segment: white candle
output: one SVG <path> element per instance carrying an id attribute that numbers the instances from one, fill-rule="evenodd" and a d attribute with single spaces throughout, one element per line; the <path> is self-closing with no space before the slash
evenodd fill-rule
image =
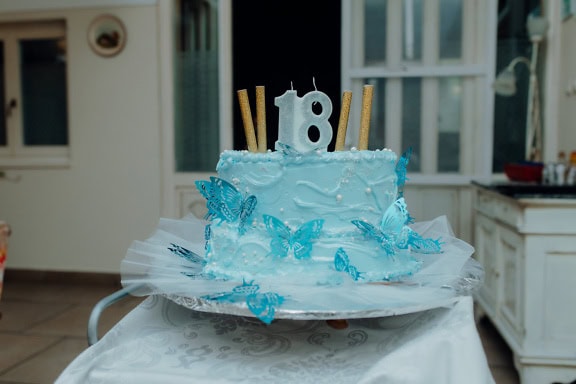
<path id="1" fill-rule="evenodd" d="M 278 142 L 288 146 L 301 153 L 306 153 L 319 149 L 326 150 L 332 138 L 333 133 L 331 125 L 328 119 L 332 112 L 332 105 L 331 101 L 327 95 L 319 91 L 311 91 L 299 99 L 295 90 L 289 90 L 282 95 L 275 98 L 275 104 L 280 110 L 279 117 Z M 318 130 L 319 136 L 317 141 L 312 141 L 309 136 L 309 131 L 313 126 Z M 313 109 L 314 103 L 319 103 L 321 107 L 321 111 L 317 114 Z"/>

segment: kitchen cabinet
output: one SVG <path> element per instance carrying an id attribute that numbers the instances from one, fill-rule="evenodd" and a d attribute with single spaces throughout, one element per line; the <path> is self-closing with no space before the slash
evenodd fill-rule
<path id="1" fill-rule="evenodd" d="M 473 187 L 474 192 L 473 233 L 476 258 L 485 268 L 485 282 L 475 296 L 478 313 L 489 317 L 514 353 L 514 362 L 523 384 L 546 384 L 556 382 L 568 383 L 576 379 L 576 191 L 566 189 L 552 195 L 543 190 L 527 193 L 520 188 L 502 188 L 489 184 L 484 185 L 475 183 Z"/>

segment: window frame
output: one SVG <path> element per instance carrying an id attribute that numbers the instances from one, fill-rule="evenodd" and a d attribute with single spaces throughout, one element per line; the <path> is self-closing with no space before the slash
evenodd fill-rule
<path id="1" fill-rule="evenodd" d="M 431 66 L 425 64 L 413 65 L 401 62 L 402 50 L 400 35 L 403 25 L 397 15 L 402 12 L 403 0 L 388 0 L 386 55 L 388 62 L 385 66 L 366 65 L 362 63 L 364 55 L 364 22 L 363 17 L 364 1 L 352 0 L 342 0 L 342 88 L 352 90 L 354 95 L 361 95 L 365 79 L 386 79 L 386 106 L 385 139 L 386 146 L 399 152 L 405 149 L 401 140 L 402 79 L 406 77 L 421 77 L 423 84 L 422 93 L 430 95 L 422 97 L 421 142 L 427 145 L 422 147 L 421 172 L 412 174 L 410 182 L 425 184 L 468 184 L 472 178 L 490 177 L 492 167 L 492 128 L 494 95 L 491 86 L 495 75 L 496 29 L 489 26 L 496 26 L 497 0 L 478 1 L 463 0 L 463 40 L 462 63 Z M 464 93 L 462 108 L 463 124 L 460 139 L 460 173 L 436 173 L 437 155 L 437 127 L 432 123 L 437 115 L 439 107 L 435 90 L 439 82 L 433 79 L 445 76 L 462 78 Z M 424 22 L 423 61 L 433 56 L 435 52 L 426 52 L 427 47 L 437 47 L 437 12 L 429 12 L 438 8 L 440 0 L 425 0 Z M 361 97 L 354 97 L 351 111 L 347 139 L 353 145 L 358 134 L 358 126 L 353 122 L 359 119 Z M 468 17 L 475 21 L 470 26 L 466 21 Z"/>
<path id="2" fill-rule="evenodd" d="M 6 118 L 7 145 L 0 147 L 0 166 L 4 168 L 36 168 L 65 166 L 69 165 L 70 149 L 70 143 L 60 146 L 24 145 L 23 140 L 23 119 L 21 106 L 22 101 L 20 66 L 19 41 L 30 39 L 56 39 L 63 38 L 66 42 L 66 28 L 65 21 L 28 21 L 0 23 L 0 38 L 4 43 L 5 73 L 3 74 L 5 81 L 4 97 L 7 103 L 12 99 L 17 100 L 17 106 L 10 118 Z M 65 85 L 67 94 L 69 95 L 68 80 Z M 67 65 L 66 70 L 67 79 L 69 69 Z"/>

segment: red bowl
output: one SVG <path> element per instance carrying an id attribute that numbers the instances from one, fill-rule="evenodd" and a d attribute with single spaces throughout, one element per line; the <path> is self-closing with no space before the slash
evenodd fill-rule
<path id="1" fill-rule="evenodd" d="M 526 182 L 541 182 L 542 176 L 543 164 L 536 162 L 520 162 L 518 163 L 508 163 L 504 165 L 504 171 L 509 180 L 513 181 Z"/>

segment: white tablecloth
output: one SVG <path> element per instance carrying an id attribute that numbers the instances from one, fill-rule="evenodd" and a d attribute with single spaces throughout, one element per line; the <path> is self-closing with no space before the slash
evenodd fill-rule
<path id="1" fill-rule="evenodd" d="M 347 329 L 338 330 L 331 327 L 323 320 L 277 320 L 268 326 L 254 318 L 200 312 L 188 309 L 160 296 L 151 296 L 124 318 L 97 343 L 78 356 L 62 373 L 55 383 L 267 383 L 330 383 L 393 383 L 494 384 L 474 322 L 472 298 L 468 296 L 463 297 L 452 307 L 392 317 L 350 320 Z"/>

